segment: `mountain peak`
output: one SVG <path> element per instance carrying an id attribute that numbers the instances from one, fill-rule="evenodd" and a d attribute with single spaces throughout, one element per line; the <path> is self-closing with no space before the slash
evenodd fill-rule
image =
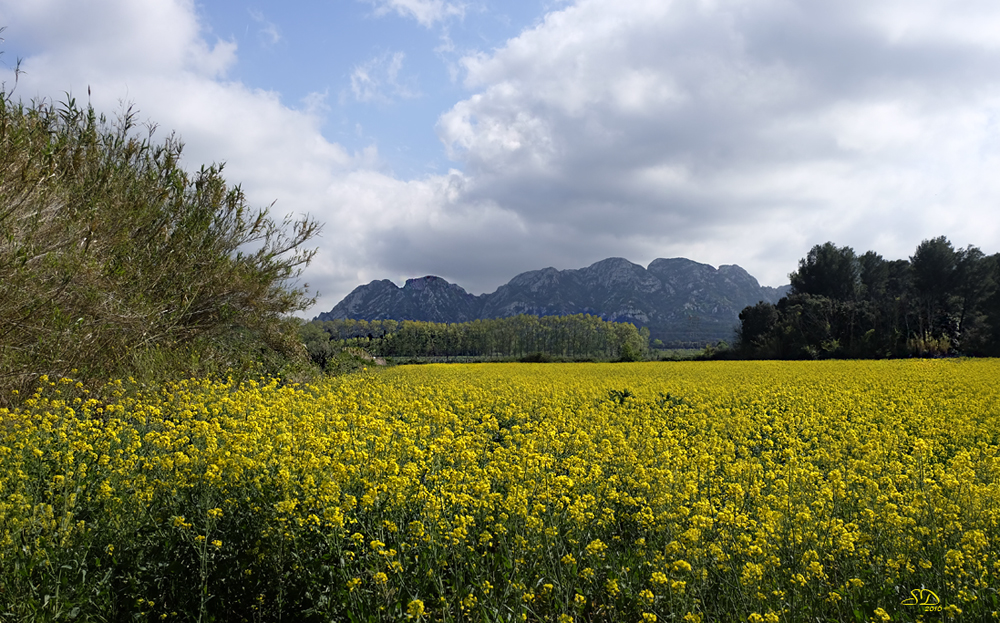
<path id="1" fill-rule="evenodd" d="M 761 301 L 776 302 L 789 288 L 764 288 L 745 270 L 735 265 L 721 265 L 719 269 L 684 258 L 655 259 L 645 268 L 624 258 L 611 257 L 579 269 L 558 270 L 552 267 L 520 273 L 491 294 L 473 296 L 459 286 L 434 275 L 408 279 L 401 289 L 385 279 L 357 288 L 329 312 L 317 316 L 318 321 L 348 318 L 369 320 L 382 319 L 464 322 L 480 318 L 496 318 L 525 314 L 542 316 L 587 313 L 611 320 L 630 322 L 650 329 L 651 336 L 667 343 L 703 344 L 723 339 L 731 341 L 740 310 Z"/>
<path id="2" fill-rule="evenodd" d="M 455 284 L 452 284 L 444 279 L 433 275 L 429 275 L 419 278 L 415 278 L 407 279 L 402 289 L 405 290 L 422 291 L 426 289 L 437 289 L 456 288 L 465 292 L 465 290 Z"/>

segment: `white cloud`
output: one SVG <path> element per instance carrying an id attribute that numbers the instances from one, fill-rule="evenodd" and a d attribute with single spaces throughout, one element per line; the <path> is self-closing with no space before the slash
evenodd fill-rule
<path id="1" fill-rule="evenodd" d="M 307 94 L 302 100 L 305 113 L 312 117 L 319 117 L 330 111 L 329 98 L 329 89 L 322 92 L 312 92 Z"/>
<path id="2" fill-rule="evenodd" d="M 366 0 L 376 6 L 375 15 L 384 15 L 390 12 L 394 12 L 401 16 L 416 19 L 422 26 L 431 27 L 437 22 L 453 17 L 461 18 L 465 12 L 465 3 L 457 3 L 444 0 Z"/>
<path id="3" fill-rule="evenodd" d="M 249 13 L 252 19 L 260 25 L 258 33 L 261 43 L 266 46 L 272 46 L 280 42 L 282 39 L 281 33 L 276 24 L 268 20 L 261 11 L 253 9 L 249 9 Z"/>
<path id="4" fill-rule="evenodd" d="M 405 58 L 405 53 L 401 52 L 383 54 L 354 67 L 351 76 L 351 91 L 356 101 L 365 102 L 389 103 L 397 99 L 412 99 L 420 95 L 416 88 L 410 85 L 415 81 L 411 79 L 405 79 L 400 76 Z"/>
<path id="5" fill-rule="evenodd" d="M 62 76 L 86 79 L 136 74 L 140 72 L 168 73 L 179 68 L 206 78 L 221 78 L 235 61 L 235 43 L 225 41 L 207 42 L 201 35 L 201 27 L 193 16 L 193 3 L 189 0 L 152 0 L 140 3 L 123 0 L 105 0 L 97 4 L 46 0 L 19 2 L 7 0 L 2 3 L 6 25 L 22 39 L 29 39 L 43 52 L 32 60 L 48 78 L 55 77 L 47 72 L 58 71 Z"/>

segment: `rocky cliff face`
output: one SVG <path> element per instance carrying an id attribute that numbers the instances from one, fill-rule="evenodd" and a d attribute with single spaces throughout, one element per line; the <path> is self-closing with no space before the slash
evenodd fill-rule
<path id="1" fill-rule="evenodd" d="M 366 285 L 358 286 L 329 312 L 320 314 L 317 320 L 328 320 L 349 318 L 371 320 L 402 319 L 438 322 L 466 322 L 480 317 L 482 298 L 470 294 L 460 287 L 436 276 L 427 276 L 422 278 L 408 279 L 401 289 L 389 280 L 373 281 Z"/>
<path id="2" fill-rule="evenodd" d="M 473 296 L 460 287 L 433 276 L 408 280 L 401 289 L 385 279 L 357 288 L 329 312 L 318 315 L 317 320 L 352 318 L 369 320 L 386 319 L 455 322 L 528 314 L 541 316 L 586 313 L 650 328 L 651 336 L 667 343 L 691 342 L 702 343 L 732 339 L 740 310 L 763 300 L 774 303 L 787 293 L 788 286 L 777 288 L 763 287 L 740 266 L 726 265 L 715 268 L 683 258 L 656 259 L 646 268 L 622 258 L 610 258 L 581 269 L 559 270 L 548 268 L 520 274 L 491 294 Z"/>

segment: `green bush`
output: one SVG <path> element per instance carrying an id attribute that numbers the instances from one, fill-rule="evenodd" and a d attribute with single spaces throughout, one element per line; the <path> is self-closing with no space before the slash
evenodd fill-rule
<path id="1" fill-rule="evenodd" d="M 112 122 L 69 97 L 62 105 L 16 103 L 9 93 L 0 91 L 0 397 L 33 386 L 40 375 L 98 381 L 142 372 L 155 375 L 169 369 L 184 375 L 234 367 L 249 373 L 264 366 L 269 373 L 307 357 L 288 314 L 312 304 L 304 286 L 291 285 L 316 252 L 302 248 L 320 229 L 310 218 L 274 220 L 267 209 L 250 209 L 240 187 L 226 184 L 219 164 L 190 173 L 181 165 L 182 145 L 175 135 L 154 143 L 154 125 L 138 126 L 136 111 L 128 107 Z"/>

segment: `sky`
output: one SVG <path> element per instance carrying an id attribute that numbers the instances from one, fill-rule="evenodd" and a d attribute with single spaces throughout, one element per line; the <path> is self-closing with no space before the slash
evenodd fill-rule
<path id="1" fill-rule="evenodd" d="M 436 274 L 476 294 L 491 292 L 520 272 L 544 268 L 577 269 L 611 256 L 646 265 L 655 258 L 684 257 L 715 266 L 738 263 L 765 285 L 781 286 L 812 246 L 828 241 L 895 259 L 909 257 L 921 240 L 944 235 L 957 247 L 976 245 L 988 254 L 1000 251 L 1000 8 L 995 0 L 441 0 L 208 0 L 0 0 L 0 77 L 22 101 L 87 101 L 113 118 L 126 105 L 157 126 L 160 139 L 175 133 L 184 143 L 185 167 L 225 162 L 225 179 L 242 187 L 251 205 L 270 208 L 276 217 L 309 215 L 324 224 L 315 259 L 302 276 L 318 300 L 302 317 L 327 311 L 359 284 Z"/>

